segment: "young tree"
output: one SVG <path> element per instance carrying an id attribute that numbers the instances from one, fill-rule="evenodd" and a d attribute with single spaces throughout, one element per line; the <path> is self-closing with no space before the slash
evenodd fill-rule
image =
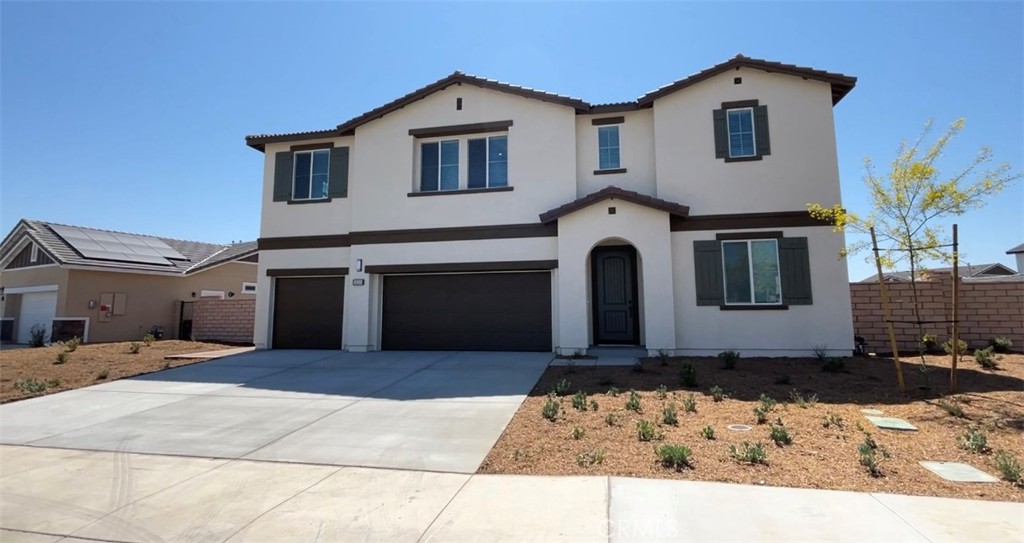
<path id="1" fill-rule="evenodd" d="M 911 144 L 902 142 L 887 174 L 883 176 L 878 175 L 870 158 L 865 159 L 866 172 L 865 181 L 870 191 L 872 206 L 870 213 L 862 216 L 844 209 L 838 204 L 826 207 L 816 202 L 807 205 L 811 216 L 834 223 L 836 231 L 866 234 L 873 226 L 880 245 L 887 245 L 879 254 L 883 268 L 891 270 L 905 261 L 909 266 L 911 274 L 912 300 L 915 318 L 918 323 L 919 337 L 923 335 L 917 289 L 917 275 L 923 261 L 949 261 L 952 257 L 941 220 L 984 206 L 987 200 L 1021 178 L 1021 174 L 1012 172 L 1009 164 L 993 165 L 990 148 L 983 147 L 969 163 L 949 177 L 943 177 L 936 164 L 944 149 L 964 128 L 963 118 L 954 121 L 930 146 L 924 143 L 931 131 L 932 121 L 927 122 L 920 136 Z M 864 249 L 869 245 L 867 241 L 850 242 L 840 256 L 845 256 Z M 919 349 L 923 363 L 923 350 Z"/>

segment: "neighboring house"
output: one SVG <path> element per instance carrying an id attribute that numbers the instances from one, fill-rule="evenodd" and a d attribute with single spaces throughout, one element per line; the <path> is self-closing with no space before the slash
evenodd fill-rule
<path id="1" fill-rule="evenodd" d="M 1003 264 L 995 263 L 991 264 L 960 264 L 958 272 L 962 278 L 978 278 L 1011 276 L 1018 273 Z M 917 279 L 923 279 L 929 276 L 948 275 L 952 274 L 953 268 L 949 267 L 925 267 L 917 271 Z M 907 271 L 883 272 L 886 282 L 910 282 L 911 272 Z M 858 282 L 862 283 L 877 283 L 878 275 L 874 274 Z"/>
<path id="2" fill-rule="evenodd" d="M 258 249 L 255 242 L 226 245 L 178 240 L 21 219 L 0 245 L 0 286 L 2 290 L 3 342 L 28 343 L 33 325 L 42 325 L 54 340 L 78 336 L 89 342 L 139 340 L 155 326 L 163 329 L 165 339 L 188 335 L 187 311 L 183 331 L 181 313 L 187 302 L 203 298 L 255 297 Z"/>
<path id="3" fill-rule="evenodd" d="M 836 259 L 845 239 L 807 214 L 807 202 L 840 203 L 833 107 L 855 86 L 855 77 L 739 56 L 625 103 L 600 105 L 458 72 L 334 127 L 319 131 L 246 137 L 247 144 L 265 154 L 255 342 L 258 348 L 530 350 L 571 353 L 601 344 L 635 345 L 682 354 L 711 354 L 734 348 L 746 355 L 807 355 L 816 344 L 850 354 L 854 342 L 846 262 Z"/>
<path id="4" fill-rule="evenodd" d="M 1007 254 L 1011 254 L 1015 256 L 1016 262 L 1016 267 L 1017 273 L 1024 274 L 1024 243 L 1012 248 L 1005 253 Z"/>

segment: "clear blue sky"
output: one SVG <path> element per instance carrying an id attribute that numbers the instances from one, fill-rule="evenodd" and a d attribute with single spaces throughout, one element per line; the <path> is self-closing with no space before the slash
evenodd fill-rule
<path id="1" fill-rule="evenodd" d="M 991 145 L 997 160 L 1024 166 L 1024 3 L 626 3 L 500 4 L 96 2 L 66 3 L 0 2 L 2 46 L 0 146 L 0 227 L 6 233 L 21 217 L 189 239 L 224 242 L 258 236 L 262 155 L 244 145 L 244 134 L 325 129 L 457 70 L 602 102 L 627 100 L 740 53 L 858 76 L 858 87 L 835 108 L 844 204 L 853 211 L 868 211 L 861 159 L 870 155 L 884 168 L 901 140 L 915 137 L 928 117 L 943 126 L 963 115 L 968 127 L 946 156 L 952 166 L 965 162 L 983 144 Z M 1024 241 L 1024 186 L 1018 184 L 986 208 L 960 218 L 962 249 L 970 262 L 1013 262 L 1005 250 Z M 852 280 L 873 273 L 861 256 L 850 258 Z"/>

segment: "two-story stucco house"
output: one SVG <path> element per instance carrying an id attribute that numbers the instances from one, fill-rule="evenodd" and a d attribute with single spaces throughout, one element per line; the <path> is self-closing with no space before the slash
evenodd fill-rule
<path id="1" fill-rule="evenodd" d="M 736 349 L 747 355 L 806 355 L 817 345 L 848 354 L 854 347 L 846 263 L 837 258 L 844 237 L 807 215 L 807 202 L 840 202 L 833 108 L 855 85 L 855 77 L 739 56 L 628 102 L 603 105 L 472 76 L 458 72 L 330 129 L 303 133 L 248 136 L 247 144 L 265 154 L 255 344 L 262 348 L 521 350 L 573 353 L 596 345 L 619 344 L 698 355 Z"/>

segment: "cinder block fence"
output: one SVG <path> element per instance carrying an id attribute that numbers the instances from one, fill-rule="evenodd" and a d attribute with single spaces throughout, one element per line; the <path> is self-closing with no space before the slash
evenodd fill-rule
<path id="1" fill-rule="evenodd" d="M 1015 352 L 1024 349 L 1024 276 L 1017 275 L 1002 278 L 964 279 L 960 281 L 959 312 L 959 336 L 972 348 L 985 346 L 991 337 L 1002 336 L 1012 339 Z M 854 283 L 850 285 L 855 334 L 866 339 L 869 352 L 891 352 L 884 320 L 880 289 L 878 283 Z M 952 276 L 943 275 L 926 281 L 918 281 L 919 299 L 921 303 L 921 321 L 951 320 L 952 306 Z M 915 321 L 911 283 L 887 283 L 894 320 Z M 916 324 L 896 324 L 897 344 L 901 350 L 916 351 L 920 337 Z M 950 338 L 951 324 L 924 324 L 924 333 L 936 335 L 940 344 Z"/>
<path id="2" fill-rule="evenodd" d="M 203 299 L 195 302 L 194 306 L 192 336 L 195 341 L 217 341 L 252 344 L 253 340 L 253 335 L 255 312 L 255 299 Z"/>

